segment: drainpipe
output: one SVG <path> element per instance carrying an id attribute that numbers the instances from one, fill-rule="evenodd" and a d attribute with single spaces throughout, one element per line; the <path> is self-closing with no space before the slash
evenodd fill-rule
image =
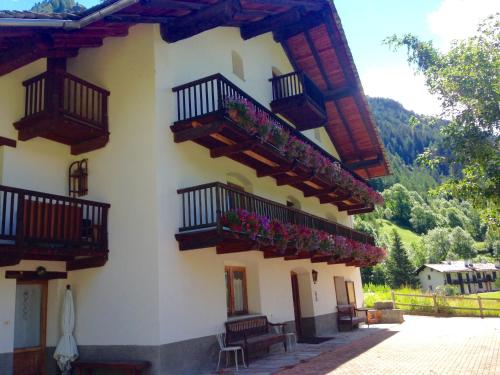
<path id="1" fill-rule="evenodd" d="M 142 0 L 120 0 L 104 8 L 78 20 L 58 19 L 33 19 L 11 18 L 0 18 L 0 27 L 29 27 L 52 28 L 60 28 L 70 30 L 80 29 L 109 15 L 140 2 Z"/>

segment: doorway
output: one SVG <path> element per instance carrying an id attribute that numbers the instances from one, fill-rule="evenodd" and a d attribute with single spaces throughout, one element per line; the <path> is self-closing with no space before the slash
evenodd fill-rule
<path id="1" fill-rule="evenodd" d="M 14 326 L 14 359 L 13 363 L 14 375 L 45 375 L 45 369 L 46 322 L 47 316 L 47 281 L 18 281 L 16 285 L 15 315 Z"/>
<path id="2" fill-rule="evenodd" d="M 292 292 L 294 312 L 295 325 L 296 329 L 297 338 L 302 338 L 302 320 L 300 300 L 299 286 L 298 277 L 297 273 L 291 271 L 291 278 Z"/>

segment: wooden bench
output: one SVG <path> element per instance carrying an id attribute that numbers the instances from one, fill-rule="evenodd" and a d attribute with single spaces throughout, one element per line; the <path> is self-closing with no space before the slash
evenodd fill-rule
<path id="1" fill-rule="evenodd" d="M 254 317 L 250 317 L 229 321 L 225 323 L 226 331 L 226 343 L 228 346 L 235 345 L 241 346 L 245 353 L 245 359 L 249 362 L 249 352 L 257 352 L 266 349 L 269 353 L 269 348 L 273 345 L 282 343 L 286 352 L 286 336 L 284 332 L 285 324 L 274 324 L 269 322 L 266 316 L 258 316 Z M 278 333 L 273 332 L 273 327 L 278 327 Z"/>
<path id="2" fill-rule="evenodd" d="M 134 375 L 141 375 L 144 370 L 148 369 L 151 365 L 151 363 L 147 361 L 80 361 L 80 360 L 73 363 L 72 366 L 75 369 L 76 375 L 92 374 L 94 370 L 102 369 L 113 370 L 122 370 L 125 374 Z"/>
<path id="3" fill-rule="evenodd" d="M 367 323 L 369 327 L 367 316 L 368 309 L 359 309 L 355 307 L 355 306 L 351 304 L 346 305 L 338 305 L 337 319 L 338 327 L 339 331 L 342 326 L 349 326 L 350 330 L 355 326 L 361 323 Z M 364 312 L 366 316 L 358 316 L 356 312 Z"/>

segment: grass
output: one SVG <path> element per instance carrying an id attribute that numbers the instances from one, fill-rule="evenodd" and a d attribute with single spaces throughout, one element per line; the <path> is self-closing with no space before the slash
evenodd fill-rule
<path id="1" fill-rule="evenodd" d="M 416 242 L 420 239 L 420 235 L 417 234 L 408 229 L 399 226 L 385 219 L 379 220 L 380 225 L 380 234 L 385 235 L 390 237 L 394 228 L 398 232 L 401 237 L 402 241 L 407 249 L 411 243 Z"/>
<path id="2" fill-rule="evenodd" d="M 395 289 L 395 294 L 411 294 L 416 296 L 395 296 L 397 307 L 408 311 L 424 313 L 434 313 L 435 311 L 433 298 L 431 294 L 422 293 L 421 289 L 405 288 Z M 468 310 L 468 308 L 473 308 L 478 309 L 478 302 L 476 293 L 471 295 L 448 297 L 437 297 L 438 313 L 458 316 L 462 315 L 469 316 L 480 316 L 479 310 Z M 365 306 L 369 308 L 373 307 L 375 301 L 391 300 L 391 290 L 389 286 L 384 286 L 368 284 L 364 286 L 364 296 Z M 484 316 L 489 316 L 500 317 L 500 311 L 486 310 L 488 308 L 493 308 L 500 309 L 500 300 L 482 300 L 483 312 Z M 490 293 L 481 293 L 480 298 L 500 298 L 500 292 L 492 292 Z M 409 304 L 418 306 L 397 305 L 398 303 Z M 450 308 L 457 307 L 458 309 Z"/>

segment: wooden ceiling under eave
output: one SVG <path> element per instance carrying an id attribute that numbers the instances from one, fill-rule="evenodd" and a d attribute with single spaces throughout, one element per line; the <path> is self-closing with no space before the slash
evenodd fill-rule
<path id="1" fill-rule="evenodd" d="M 331 9 L 318 13 L 316 19 L 304 22 L 304 27 L 297 28 L 295 32 L 287 32 L 275 33 L 275 37 L 283 46 L 296 70 L 303 70 L 325 94 L 327 114 L 328 118 L 325 127 L 343 162 L 361 176 L 368 179 L 388 175 L 390 171 L 381 140 L 368 107 L 351 54 L 348 48 L 335 8 L 331 4 Z"/>

